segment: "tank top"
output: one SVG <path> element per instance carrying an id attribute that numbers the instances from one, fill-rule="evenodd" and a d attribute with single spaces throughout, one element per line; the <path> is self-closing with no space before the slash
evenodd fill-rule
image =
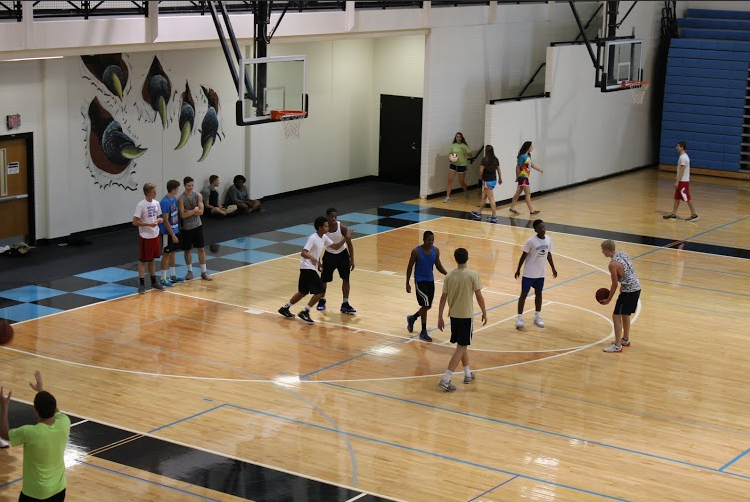
<path id="1" fill-rule="evenodd" d="M 484 168 L 482 175 L 483 181 L 497 181 L 497 166 L 500 164 L 496 158 L 490 158 L 486 157 L 481 161 Z"/>
<path id="2" fill-rule="evenodd" d="M 345 238 L 342 233 L 342 227 L 340 223 L 337 223 L 337 230 L 333 232 L 329 232 L 326 234 L 331 240 L 335 245 Z M 326 248 L 326 252 L 332 254 L 339 254 L 347 250 L 347 245 L 345 244 L 338 249 L 333 249 L 329 247 Z"/>
<path id="3" fill-rule="evenodd" d="M 415 266 L 415 281 L 420 282 L 425 282 L 434 281 L 434 275 L 433 270 L 436 259 L 436 254 L 434 246 L 431 247 L 429 255 L 426 255 L 423 251 L 421 246 L 417 246 L 418 257 Z"/>
<path id="4" fill-rule="evenodd" d="M 621 284 L 621 292 L 627 293 L 641 290 L 641 286 L 638 279 L 631 262 L 627 254 L 623 252 L 617 252 L 612 256 L 612 260 L 622 265 L 624 272 L 623 277 L 617 279 Z"/>
<path id="5" fill-rule="evenodd" d="M 198 194 L 194 191 L 190 197 L 184 191 L 180 196 L 183 201 L 183 206 L 185 211 L 191 210 L 198 206 Z M 200 216 L 194 215 L 183 219 L 182 226 L 184 230 L 190 230 L 196 228 L 202 224 Z"/>

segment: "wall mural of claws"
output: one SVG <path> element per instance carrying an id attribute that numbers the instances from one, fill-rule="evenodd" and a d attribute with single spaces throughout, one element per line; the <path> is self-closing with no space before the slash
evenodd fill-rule
<path id="1" fill-rule="evenodd" d="M 194 128 L 195 114 L 195 103 L 188 82 L 186 81 L 185 91 L 181 94 L 181 105 L 178 123 L 180 131 L 180 139 L 178 145 L 174 148 L 177 150 L 185 146 Z"/>
<path id="2" fill-rule="evenodd" d="M 218 133 L 219 125 L 218 113 L 220 108 L 218 94 L 211 88 L 200 86 L 208 102 L 208 108 L 206 114 L 203 119 L 201 127 L 201 138 L 202 154 L 198 162 L 203 161 L 208 155 L 217 138 L 221 138 Z"/>
<path id="3" fill-rule="evenodd" d="M 129 69 L 123 58 L 122 54 L 100 54 L 102 55 L 85 56 L 81 55 L 81 60 L 93 76 L 97 79 L 114 95 L 116 95 L 123 102 L 124 93 L 129 77 Z"/>
<path id="4" fill-rule="evenodd" d="M 88 116 L 90 123 L 88 138 L 89 155 L 94 165 L 100 170 L 111 175 L 118 175 L 127 169 L 131 161 L 143 155 L 147 149 L 136 146 L 134 142 L 123 130 L 120 124 L 100 103 L 97 97 L 93 99 L 88 108 Z"/>
<path id="5" fill-rule="evenodd" d="M 167 126 L 167 105 L 170 99 L 172 90 L 171 82 L 168 76 L 164 71 L 159 61 L 158 57 L 154 56 L 150 69 L 144 80 L 142 91 L 142 97 L 158 114 L 161 118 L 162 125 L 165 130 Z"/>

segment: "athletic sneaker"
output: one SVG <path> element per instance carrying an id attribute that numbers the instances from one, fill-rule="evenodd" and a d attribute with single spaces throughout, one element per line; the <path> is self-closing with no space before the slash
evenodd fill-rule
<path id="1" fill-rule="evenodd" d="M 164 291 L 164 286 L 158 282 L 157 282 L 153 284 L 152 283 L 152 288 L 162 291 Z"/>
<path id="2" fill-rule="evenodd" d="M 278 313 L 288 318 L 291 318 L 295 317 L 293 313 L 292 314 L 288 307 L 284 306 L 282 306 L 279 310 L 278 308 Z"/>
<path id="3" fill-rule="evenodd" d="M 536 316 L 534 320 L 534 324 L 539 327 L 544 329 L 545 325 L 542 319 L 538 316 Z"/>
<path id="4" fill-rule="evenodd" d="M 159 282 L 162 286 L 171 287 L 175 286 L 174 285 L 171 281 L 165 279 L 161 279 Z"/>
<path id="5" fill-rule="evenodd" d="M 487 218 L 487 222 L 492 223 L 497 223 L 497 221 L 498 221 L 496 216 L 490 216 Z"/>
<path id="6" fill-rule="evenodd" d="M 342 303 L 340 310 L 341 313 L 352 315 L 356 313 L 357 311 L 348 303 Z"/>
<path id="7" fill-rule="evenodd" d="M 473 382 L 475 380 L 475 376 L 474 372 L 470 372 L 472 373 L 468 376 L 466 376 L 465 374 L 463 383 L 465 384 L 469 384 Z"/>
<path id="8" fill-rule="evenodd" d="M 432 342 L 433 340 L 428 334 L 426 330 L 422 330 L 419 334 L 419 339 L 426 342 Z"/>
<path id="9" fill-rule="evenodd" d="M 604 348 L 603 347 L 603 351 L 609 353 L 622 352 L 622 347 L 621 345 L 617 345 L 613 342 L 611 345 Z"/>
<path id="10" fill-rule="evenodd" d="M 175 275 L 172 275 L 172 276 L 168 278 L 172 283 L 184 282 L 184 279 L 179 277 Z"/>
<path id="11" fill-rule="evenodd" d="M 314 322 L 312 318 L 310 316 L 308 311 L 306 310 L 302 310 L 298 315 L 299 318 L 308 323 L 312 323 Z"/>
<path id="12" fill-rule="evenodd" d="M 515 326 L 517 329 L 521 329 L 524 328 L 525 325 L 523 319 L 517 319 Z"/>
<path id="13" fill-rule="evenodd" d="M 146 291 L 145 285 L 139 285 L 138 288 L 138 293 L 140 294 L 144 294 Z"/>
<path id="14" fill-rule="evenodd" d="M 213 280 L 207 272 L 202 272 L 201 274 L 201 278 L 202 280 L 211 281 Z"/>
<path id="15" fill-rule="evenodd" d="M 411 333 L 413 332 L 415 321 L 416 323 L 416 318 L 411 315 L 407 315 L 407 330 L 410 334 Z"/>
<path id="16" fill-rule="evenodd" d="M 622 339 L 621 342 L 622 347 L 628 347 L 630 346 L 630 342 L 629 339 Z"/>
<path id="17" fill-rule="evenodd" d="M 672 213 L 671 214 L 665 215 L 663 215 L 663 219 L 676 219 L 676 214 Z"/>
<path id="18" fill-rule="evenodd" d="M 450 381 L 446 382 L 442 381 L 441 379 L 438 385 L 439 387 L 447 392 L 451 392 L 456 390 L 456 387 Z"/>
<path id="19" fill-rule="evenodd" d="M 443 203 L 447 203 L 450 202 L 450 198 L 448 195 L 443 201 Z"/>
<path id="20" fill-rule="evenodd" d="M 325 310 L 326 306 L 326 299 L 320 299 L 316 308 L 317 308 L 318 311 L 322 311 Z"/>
<path id="21" fill-rule="evenodd" d="M 690 222 L 698 220 L 699 218 L 697 214 L 694 214 L 685 220 Z"/>
<path id="22" fill-rule="evenodd" d="M 184 280 L 187 281 L 192 280 L 194 276 L 192 270 L 187 272 Z"/>
<path id="23" fill-rule="evenodd" d="M 482 217 L 482 213 L 476 211 L 472 211 L 470 212 L 472 219 L 476 220 L 481 221 Z"/>

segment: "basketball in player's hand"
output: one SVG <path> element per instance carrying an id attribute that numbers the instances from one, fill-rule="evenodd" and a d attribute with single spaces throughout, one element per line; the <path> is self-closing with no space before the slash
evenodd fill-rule
<path id="1" fill-rule="evenodd" d="M 0 322 L 0 346 L 8 343 L 13 339 L 14 331 L 12 326 L 7 320 L 3 319 Z"/>
<path id="2" fill-rule="evenodd" d="M 595 296 L 597 301 L 601 302 L 605 300 L 609 297 L 609 289 L 605 288 L 601 288 L 596 291 L 596 292 Z"/>

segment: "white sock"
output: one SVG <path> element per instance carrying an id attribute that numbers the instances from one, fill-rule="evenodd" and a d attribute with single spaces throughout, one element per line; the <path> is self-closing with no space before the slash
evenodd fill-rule
<path id="1" fill-rule="evenodd" d="M 450 382 L 451 378 L 453 372 L 449 370 L 446 370 L 445 374 L 443 376 L 442 381 L 446 382 Z"/>
<path id="2" fill-rule="evenodd" d="M 188 272 L 192 272 L 193 270 L 191 262 L 190 264 L 187 264 L 187 270 Z"/>
<path id="3" fill-rule="evenodd" d="M 535 317 L 538 318 L 540 318 L 541 313 L 540 311 L 536 311 L 535 313 Z"/>
<path id="4" fill-rule="evenodd" d="M 464 366 L 464 372 L 466 376 L 470 376 L 471 374 L 470 367 L 471 366 L 468 365 Z"/>
<path id="5" fill-rule="evenodd" d="M 203 264 L 200 264 L 202 273 L 206 273 L 207 271 L 207 267 L 205 263 L 201 263 Z"/>
<path id="6" fill-rule="evenodd" d="M 523 318 L 523 314 L 518 314 L 517 318 L 518 320 L 522 320 Z"/>
<path id="7" fill-rule="evenodd" d="M 169 270 L 169 276 L 176 276 L 176 271 L 175 267 L 170 267 Z"/>
<path id="8" fill-rule="evenodd" d="M 161 278 L 166 281 L 167 277 L 167 270 L 161 270 Z"/>
<path id="9" fill-rule="evenodd" d="M 343 303 L 348 303 L 348 299 L 349 301 L 348 297 L 344 297 L 343 299 Z"/>

